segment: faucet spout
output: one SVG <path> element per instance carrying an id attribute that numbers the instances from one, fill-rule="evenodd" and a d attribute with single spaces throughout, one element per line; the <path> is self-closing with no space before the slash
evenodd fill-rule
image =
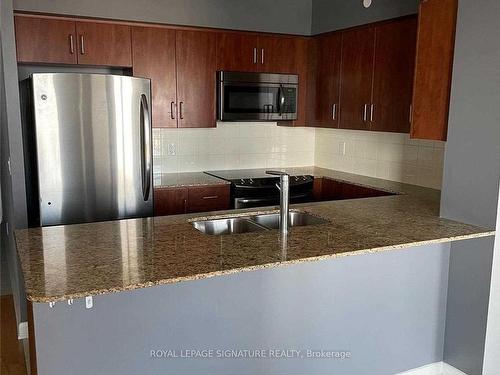
<path id="1" fill-rule="evenodd" d="M 278 176 L 280 177 L 280 182 L 279 186 L 277 186 L 280 192 L 280 234 L 285 237 L 288 233 L 289 227 L 289 176 L 286 172 L 278 171 L 266 171 L 266 174 Z"/>

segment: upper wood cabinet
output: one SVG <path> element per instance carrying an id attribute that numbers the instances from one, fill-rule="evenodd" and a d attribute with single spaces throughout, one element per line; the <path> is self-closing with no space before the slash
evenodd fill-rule
<path id="1" fill-rule="evenodd" d="M 409 132 L 416 35 L 416 18 L 412 16 L 352 29 L 346 31 L 324 34 L 314 38 L 316 46 L 315 78 L 315 108 L 314 123 L 321 127 L 339 127 L 345 129 L 351 129 L 396 132 Z"/>
<path id="2" fill-rule="evenodd" d="M 123 25 L 103 23 L 81 22 L 76 22 L 76 27 L 78 43 L 78 63 L 88 65 L 105 66 L 128 67 L 132 67 L 131 40 L 131 28 L 127 25 Z"/>
<path id="3" fill-rule="evenodd" d="M 386 23 L 376 27 L 375 57 L 374 59 L 372 107 L 370 107 L 370 130 L 392 132 L 408 133 L 410 129 L 410 112 L 411 108 L 415 52 L 417 19 L 412 17 L 408 19 L 402 19 Z"/>
<path id="4" fill-rule="evenodd" d="M 263 34 L 254 34 L 235 32 L 217 33 L 217 70 L 280 73 L 298 74 L 301 62 L 306 58 L 305 51 L 305 46 L 306 38 L 300 37 L 267 35 Z"/>
<path id="5" fill-rule="evenodd" d="M 265 72 L 298 74 L 298 69 L 299 61 L 304 57 L 295 55 L 299 47 L 300 39 L 296 37 L 266 36 L 259 36 L 259 48 L 258 59 L 260 63 L 260 71 Z"/>
<path id="6" fill-rule="evenodd" d="M 251 72 L 258 71 L 260 67 L 259 67 L 257 58 L 258 54 L 258 35 L 232 32 L 226 33 L 218 33 L 216 42 L 217 46 L 217 70 L 222 71 L 247 71 Z"/>
<path id="7" fill-rule="evenodd" d="M 215 50 L 216 44 L 216 38 L 214 33 L 201 31 L 176 31 L 176 55 L 177 77 L 178 117 L 178 127 L 185 127 L 195 128 L 204 127 L 216 127 L 216 54 Z"/>
<path id="8" fill-rule="evenodd" d="M 76 41 L 76 26 L 74 21 L 18 16 L 14 16 L 15 26 L 16 43 L 17 55 L 17 61 L 23 63 L 48 63 L 77 64 Z"/>
<path id="9" fill-rule="evenodd" d="M 133 57 L 133 75 L 151 79 L 152 97 L 152 109 L 153 127 L 188 127 L 193 128 L 214 127 L 216 123 L 215 107 L 216 103 L 216 70 L 215 33 L 200 31 L 184 31 L 153 27 L 134 27 L 132 31 Z"/>
<path id="10" fill-rule="evenodd" d="M 341 103 L 340 112 L 341 120 L 340 127 L 346 129 L 353 129 L 368 130 L 370 126 L 370 108 L 372 88 L 373 63 L 375 40 L 375 30 L 372 26 L 348 31 L 342 33 L 341 82 Z"/>
<path id="11" fill-rule="evenodd" d="M 413 100 L 413 106 L 411 130 L 411 137 L 436 140 L 446 140 L 448 123 L 449 106 L 456 25 L 458 0 L 427 0 L 420 2 L 419 13 L 417 46 Z"/>
<path id="12" fill-rule="evenodd" d="M 77 64 L 99 66 L 131 67 L 132 63 L 130 26 L 104 23 L 83 22 L 51 18 L 24 16 L 15 16 L 15 23 L 17 54 L 17 61 L 23 63 L 44 63 Z"/>
<path id="13" fill-rule="evenodd" d="M 139 77 L 147 78 L 151 79 L 152 103 L 152 127 L 177 127 L 177 114 L 176 110 L 177 102 L 176 73 L 176 34 L 175 30 L 166 29 L 155 27 L 134 27 L 132 30 L 133 64 L 133 75 Z"/>
<path id="14" fill-rule="evenodd" d="M 333 34 L 320 35 L 315 41 L 316 45 L 316 69 L 315 73 L 317 76 L 316 84 L 315 107 L 315 119 L 316 124 L 322 127 L 329 127 L 336 128 L 339 126 L 340 94 L 340 69 L 342 40 L 340 32 Z"/>

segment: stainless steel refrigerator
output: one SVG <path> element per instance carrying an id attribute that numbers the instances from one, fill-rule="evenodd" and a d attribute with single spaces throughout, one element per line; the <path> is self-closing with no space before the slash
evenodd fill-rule
<path id="1" fill-rule="evenodd" d="M 153 211 L 151 131 L 150 110 L 150 80 L 116 75 L 64 73 L 37 73 L 21 83 L 21 90 L 23 94 L 25 151 L 26 159 L 28 206 L 30 224 L 42 226 L 88 222 L 137 217 L 152 216 Z"/>

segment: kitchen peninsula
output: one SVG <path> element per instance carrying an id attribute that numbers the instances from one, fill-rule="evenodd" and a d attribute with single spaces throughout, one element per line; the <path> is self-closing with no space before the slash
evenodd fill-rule
<path id="1" fill-rule="evenodd" d="M 414 360 L 431 362 L 439 360 L 439 347 L 444 326 L 449 242 L 495 235 L 494 231 L 439 218 L 439 191 L 426 188 L 319 168 L 292 168 L 287 172 L 346 182 L 397 194 L 381 197 L 295 205 L 291 208 L 327 219 L 329 224 L 291 228 L 286 248 L 281 245 L 277 230 L 222 236 L 209 236 L 198 231 L 189 223 L 201 214 L 181 215 L 29 229 L 16 232 L 18 251 L 24 275 L 27 297 L 31 302 L 38 367 L 44 369 L 40 373 L 59 374 L 63 367 L 76 362 L 82 373 L 89 373 L 82 360 L 70 352 L 75 349 L 93 358 L 93 366 L 110 366 L 122 361 L 122 374 L 132 374 L 145 366 L 152 371 L 199 371 L 208 363 L 175 361 L 159 363 L 148 358 L 149 349 L 201 349 L 207 346 L 216 347 L 282 346 L 308 342 L 307 337 L 315 337 L 314 345 L 338 345 L 362 357 L 382 341 L 393 342 L 388 349 L 398 360 L 390 361 L 391 370 L 403 370 L 406 365 L 402 350 L 393 340 L 402 340 L 402 335 L 414 334 L 427 345 L 411 347 Z M 204 217 L 222 217 L 275 210 L 271 208 L 203 213 Z M 284 335 L 298 317 L 310 323 Z M 211 358 L 210 366 L 222 372 L 229 363 Z M 245 374 L 255 373 L 260 361 L 245 362 Z M 340 361 L 329 365 L 342 370 L 346 363 Z M 363 330 L 371 330 L 370 338 L 362 341 Z M 49 352 L 57 353 L 57 360 L 48 361 Z M 117 342 L 121 344 L 103 352 L 104 347 Z M 66 335 L 72 336 L 70 348 L 65 345 Z M 276 364 L 281 374 L 288 364 Z M 392 303 L 379 305 L 383 298 L 390 298 Z M 127 326 L 128 330 L 116 330 L 116 324 Z M 232 330 L 231 338 L 221 333 L 226 329 Z M 96 348 L 89 344 L 94 340 L 100 343 Z M 231 366 L 242 369 L 236 360 Z M 272 330 L 261 337 L 262 330 Z M 85 301 L 93 297 L 90 307 Z M 289 303 L 301 305 L 297 310 Z"/>

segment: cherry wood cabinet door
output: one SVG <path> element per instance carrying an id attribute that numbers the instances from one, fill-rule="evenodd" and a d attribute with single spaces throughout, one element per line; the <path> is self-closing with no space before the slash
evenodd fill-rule
<path id="1" fill-rule="evenodd" d="M 310 50 L 311 47 L 309 38 L 304 38 L 298 37 L 295 41 L 294 56 L 296 68 L 294 73 L 299 75 L 298 101 L 297 104 L 297 119 L 292 122 L 292 126 L 307 126 L 307 113 L 309 102 L 307 96 L 307 91 L 310 84 L 309 82 Z"/>
<path id="2" fill-rule="evenodd" d="M 157 128 L 162 127 L 177 127 L 177 116 L 176 109 L 177 105 L 176 90 L 175 43 L 175 30 L 166 29 L 155 27 L 133 27 L 132 32 L 133 74 L 133 76 L 147 78 L 151 79 L 152 103 L 152 126 Z"/>
<path id="3" fill-rule="evenodd" d="M 458 0 L 427 0 L 420 2 L 419 13 L 417 45 L 413 100 L 412 122 L 410 134 L 412 138 L 439 140 L 446 141 L 447 133 L 451 84 Z"/>
<path id="4" fill-rule="evenodd" d="M 131 26 L 106 23 L 78 22 L 76 24 L 78 44 L 78 63 L 87 65 L 102 66 L 131 67 L 132 63 L 131 38 Z"/>
<path id="5" fill-rule="evenodd" d="M 188 188 L 188 212 L 192 213 L 213 211 L 229 209 L 230 207 L 230 185 L 218 185 L 216 186 L 197 186 Z"/>
<path id="6" fill-rule="evenodd" d="M 316 38 L 317 48 L 317 53 L 316 72 L 317 76 L 316 83 L 316 95 L 315 116 L 316 124 L 322 127 L 326 127 L 337 128 L 339 124 L 340 98 L 340 68 L 341 58 L 342 38 L 340 33 L 322 35 Z"/>
<path id="7" fill-rule="evenodd" d="M 259 46 L 258 55 L 259 71 L 271 73 L 289 73 L 298 74 L 297 58 L 296 54 L 299 41 L 299 37 L 289 37 L 267 36 L 260 35 L 259 38 Z"/>
<path id="8" fill-rule="evenodd" d="M 181 214 L 187 213 L 188 188 L 154 188 L 154 212 L 155 216 L 159 216 Z"/>
<path id="9" fill-rule="evenodd" d="M 218 33 L 216 42 L 217 46 L 217 70 L 230 71 L 253 72 L 257 71 L 259 68 L 257 57 L 258 53 L 258 36 L 249 34 L 227 32 L 229 33 Z"/>
<path id="10" fill-rule="evenodd" d="M 369 109 L 371 101 L 372 85 L 373 62 L 375 39 L 375 31 L 373 27 L 367 27 L 344 32 L 342 34 L 341 87 L 340 102 L 341 107 L 340 114 L 340 128 L 347 129 L 351 129 L 368 130 L 370 125 L 369 120 Z"/>
<path id="11" fill-rule="evenodd" d="M 216 115 L 215 111 L 216 105 L 216 38 L 215 33 L 202 31 L 178 31 L 176 33 L 176 56 L 177 78 L 178 116 L 178 127 L 191 128 L 216 127 Z"/>
<path id="12" fill-rule="evenodd" d="M 74 21 L 60 20 L 56 19 L 18 16 L 14 16 L 17 57 L 17 61 L 21 63 L 46 63 L 77 64 L 76 38 L 76 28 Z"/>
<path id="13" fill-rule="evenodd" d="M 417 21 L 416 16 L 387 23 L 376 27 L 376 37 L 374 67 L 373 98 L 373 111 L 370 107 L 371 130 L 379 131 L 408 133 L 410 129 L 410 117 L 415 59 L 416 35 Z"/>

